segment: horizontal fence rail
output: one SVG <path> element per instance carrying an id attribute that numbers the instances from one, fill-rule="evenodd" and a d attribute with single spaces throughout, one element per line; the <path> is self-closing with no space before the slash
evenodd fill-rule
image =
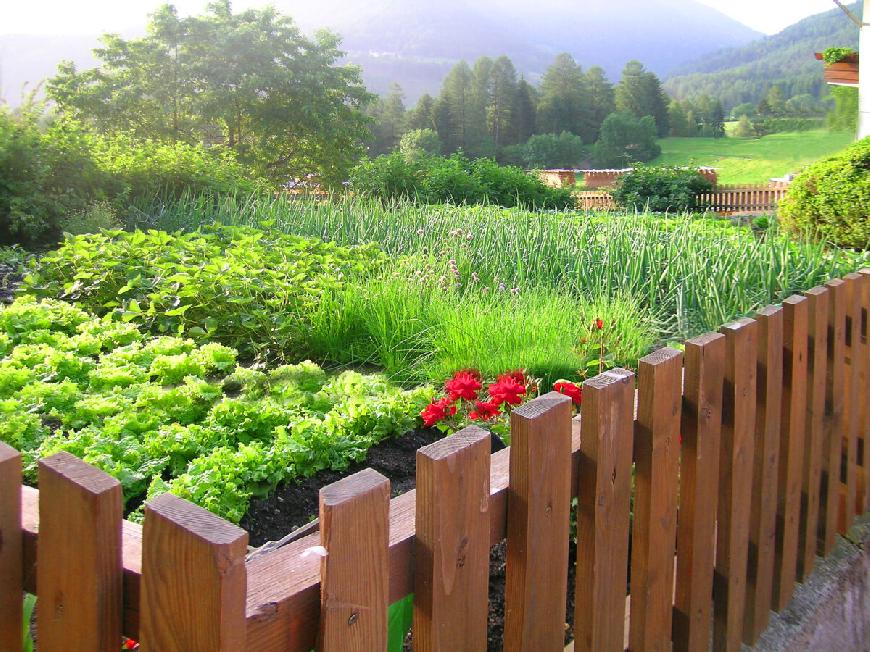
<path id="1" fill-rule="evenodd" d="M 712 191 L 699 194 L 697 200 L 699 209 L 725 214 L 740 213 L 762 213 L 774 211 L 787 192 L 789 183 L 772 183 L 763 185 L 718 185 Z M 578 208 L 585 211 L 600 210 L 616 210 L 617 206 L 611 194 L 604 190 L 576 191 L 575 196 Z"/>
<path id="2" fill-rule="evenodd" d="M 417 489 L 389 500 L 389 480 L 369 469 L 321 490 L 320 531 L 255 557 L 247 557 L 247 532 L 171 494 L 149 501 L 143 526 L 123 521 L 119 484 L 108 475 L 64 452 L 40 461 L 39 490 L 22 485 L 20 453 L 0 442 L 0 649 L 20 649 L 23 590 L 37 594 L 39 650 L 118 650 L 121 634 L 137 639 L 146 652 L 289 652 L 402 649 L 388 626 L 390 605 L 413 598 L 412 646 L 416 650 L 486 650 L 489 549 L 507 540 L 505 651 L 563 650 L 569 555 L 576 544 L 574 644 L 577 651 L 656 650 L 736 650 L 759 639 L 771 611 L 780 611 L 810 573 L 816 554 L 825 555 L 869 503 L 868 440 L 870 270 L 861 270 L 686 343 L 684 352 L 666 348 L 640 360 L 638 373 L 614 369 L 585 382 L 581 417 L 572 419 L 569 398 L 553 392 L 531 402 L 511 414 L 512 448 L 490 455 L 489 433 L 472 426 L 417 453 Z M 572 499 L 576 498 L 576 530 L 570 530 Z"/>

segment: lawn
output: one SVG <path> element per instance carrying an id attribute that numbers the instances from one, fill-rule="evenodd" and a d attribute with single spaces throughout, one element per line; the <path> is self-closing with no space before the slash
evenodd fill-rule
<path id="1" fill-rule="evenodd" d="M 804 132 L 775 134 L 755 139 L 741 139 L 729 137 L 721 139 L 703 138 L 666 138 L 661 140 L 662 155 L 651 163 L 657 165 L 711 166 L 719 169 L 719 181 L 723 184 L 762 184 L 772 178 L 798 172 L 804 167 L 821 158 L 841 150 L 854 140 L 853 134 L 846 132 L 830 132 L 825 129 Z"/>

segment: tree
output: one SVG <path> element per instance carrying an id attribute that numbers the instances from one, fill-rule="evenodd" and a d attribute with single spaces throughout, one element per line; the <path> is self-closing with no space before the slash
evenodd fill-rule
<path id="1" fill-rule="evenodd" d="M 616 88 L 615 94 L 616 110 L 620 112 L 629 112 L 640 118 L 644 116 L 652 116 L 657 126 L 657 134 L 662 137 L 668 134 L 670 127 L 668 119 L 668 100 L 662 88 L 660 80 L 654 73 L 647 71 L 639 61 L 629 61 L 623 70 L 622 77 Z"/>
<path id="2" fill-rule="evenodd" d="M 858 89 L 853 87 L 837 86 L 831 89 L 831 94 L 834 98 L 835 102 L 835 106 L 828 116 L 828 128 L 835 131 L 856 131 L 858 126 L 859 108 L 859 98 Z"/>
<path id="3" fill-rule="evenodd" d="M 755 132 L 752 123 L 747 115 L 743 114 L 740 118 L 737 126 L 734 132 L 735 137 L 740 138 L 750 138 L 754 136 Z"/>
<path id="4" fill-rule="evenodd" d="M 574 168 L 582 162 L 585 153 L 582 140 L 580 137 L 565 131 L 558 135 L 554 134 L 543 134 L 532 136 L 523 149 L 523 163 L 528 169 Z"/>
<path id="5" fill-rule="evenodd" d="M 587 142 L 593 142 L 598 139 L 601 126 L 607 117 L 616 110 L 614 87 L 608 80 L 603 69 L 596 66 L 589 69 L 586 73 L 586 84 L 589 96 L 589 116 L 590 126 L 593 133 L 587 134 Z"/>
<path id="6" fill-rule="evenodd" d="M 686 137 L 690 135 L 690 126 L 688 120 L 688 115 L 682 103 L 675 100 L 669 104 L 669 113 L 670 135 L 677 137 Z"/>
<path id="7" fill-rule="evenodd" d="M 625 167 L 637 162 L 648 162 L 661 154 L 661 149 L 656 142 L 657 134 L 656 123 L 652 116 L 647 115 L 639 119 L 633 114 L 628 112 L 619 112 L 609 115 L 602 126 L 600 139 L 595 147 L 595 157 L 597 165 L 605 167 Z"/>
<path id="8" fill-rule="evenodd" d="M 536 90 L 524 79 L 520 79 L 517 85 L 513 101 L 512 124 L 514 132 L 512 137 L 513 143 L 524 143 L 534 134 L 537 114 L 537 103 Z"/>
<path id="9" fill-rule="evenodd" d="M 590 96 L 582 69 L 574 60 L 570 54 L 564 53 L 557 56 L 556 60 L 545 73 L 540 86 L 540 98 L 537 115 L 537 133 L 559 133 L 563 131 L 569 131 L 589 142 L 594 141 L 595 129 L 591 119 L 590 104 Z"/>
<path id="10" fill-rule="evenodd" d="M 437 130 L 437 126 L 435 118 L 435 106 L 436 102 L 432 96 L 428 94 L 424 94 L 419 100 L 415 108 L 408 112 L 406 123 L 407 128 L 411 130 L 430 129 Z"/>
<path id="11" fill-rule="evenodd" d="M 518 88 L 516 70 L 510 59 L 503 55 L 494 62 L 490 75 L 490 81 L 488 87 L 489 95 L 486 113 L 488 130 L 496 148 L 515 142 L 513 138 L 516 131 L 513 127 L 514 109 L 514 102 Z"/>
<path id="12" fill-rule="evenodd" d="M 461 149 L 467 150 L 468 146 L 471 142 L 473 102 L 472 95 L 473 74 L 466 61 L 461 61 L 451 69 L 443 83 L 439 100 L 438 113 L 438 133 L 444 144 L 445 151 L 451 153 Z"/>
<path id="13" fill-rule="evenodd" d="M 338 36 L 322 31 L 312 40 L 302 35 L 291 19 L 270 8 L 233 14 L 228 0 L 209 3 L 206 15 L 180 19 L 171 6 L 164 6 L 151 17 L 145 37 L 128 40 L 115 36 L 103 36 L 103 47 L 94 52 L 101 63 L 96 69 L 79 72 L 71 63 L 64 63 L 48 85 L 48 96 L 65 112 L 103 133 L 123 131 L 145 139 L 199 143 L 207 136 L 232 150 L 259 174 L 279 181 L 315 171 L 328 183 L 340 183 L 368 140 L 367 119 L 361 110 L 373 99 L 365 90 L 358 67 L 336 65 L 341 56 Z"/>
<path id="14" fill-rule="evenodd" d="M 402 136 L 400 146 L 400 151 L 405 158 L 410 161 L 415 161 L 424 156 L 431 155 L 439 155 L 442 150 L 442 144 L 437 132 L 431 129 L 416 129 L 408 132 Z"/>
<path id="15" fill-rule="evenodd" d="M 398 148 L 400 140 L 406 129 L 406 110 L 404 104 L 404 93 L 400 85 L 393 83 L 386 98 L 381 98 L 373 105 L 372 116 L 375 121 L 372 131 L 373 138 L 369 150 L 371 154 L 377 155 L 385 154 L 394 151 Z"/>

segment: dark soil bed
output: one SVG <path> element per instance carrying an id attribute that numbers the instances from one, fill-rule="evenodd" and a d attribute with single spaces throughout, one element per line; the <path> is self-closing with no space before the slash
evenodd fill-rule
<path id="1" fill-rule="evenodd" d="M 8 304 L 13 302 L 15 297 L 15 290 L 20 284 L 23 277 L 18 271 L 9 265 L 0 263 L 0 304 Z"/>

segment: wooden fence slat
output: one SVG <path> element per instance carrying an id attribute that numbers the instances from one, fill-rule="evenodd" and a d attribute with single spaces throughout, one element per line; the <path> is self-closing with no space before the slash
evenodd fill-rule
<path id="1" fill-rule="evenodd" d="M 815 563 L 819 527 L 822 457 L 825 422 L 825 395 L 827 367 L 829 291 L 822 286 L 806 291 L 807 309 L 806 365 L 807 373 L 804 407 L 791 405 L 793 418 L 798 418 L 797 408 L 803 413 L 805 454 L 803 461 L 801 503 L 797 566 L 797 578 L 802 581 L 811 573 Z M 781 597 L 774 605 L 778 611 L 785 607 L 791 595 L 791 590 L 781 593 Z M 792 401 L 800 399 L 797 388 L 793 388 Z M 798 337 L 797 320 L 793 334 Z M 794 344 L 796 352 L 798 343 L 796 338 Z"/>
<path id="2" fill-rule="evenodd" d="M 635 492 L 631 563 L 631 590 L 630 647 L 632 651 L 669 650 L 672 632 L 675 539 L 676 535 L 682 393 L 682 353 L 666 347 L 639 360 L 639 406 L 634 448 L 635 466 Z"/>
<path id="3" fill-rule="evenodd" d="M 318 643 L 318 652 L 366 652 L 387 650 L 388 595 L 389 585 L 388 569 L 390 482 L 386 477 L 371 469 L 366 469 L 320 489 L 319 514 L 321 543 L 328 553 L 321 561 L 321 609 Z"/>
<path id="4" fill-rule="evenodd" d="M 569 397 L 551 392 L 513 411 L 511 415 L 511 445 L 508 499 L 504 650 L 532 652 L 563 651 L 566 607 L 571 493 L 572 402 Z"/>
<path id="5" fill-rule="evenodd" d="M 830 293 L 828 316 L 828 325 L 825 426 L 823 436 L 819 527 L 822 546 L 821 551 L 824 555 L 828 555 L 835 545 L 839 524 L 839 508 L 841 497 L 842 432 L 844 397 L 844 378 L 845 374 L 844 353 L 845 309 L 846 303 L 845 286 L 842 280 L 836 279 L 825 284 Z"/>
<path id="6" fill-rule="evenodd" d="M 448 652 L 454 650 L 484 650 L 487 643 L 489 554 L 490 545 L 488 507 L 490 488 L 490 434 L 481 428 L 470 427 L 417 451 L 415 574 L 415 595 L 413 621 L 413 645 L 415 652 Z"/>
<path id="7" fill-rule="evenodd" d="M 581 449 L 578 485 L 577 527 L 578 531 L 575 612 L 575 652 L 621 652 L 624 648 L 624 615 L 628 569 L 629 507 L 630 503 L 634 397 L 634 373 L 617 368 L 584 382 L 581 429 Z"/>
<path id="8" fill-rule="evenodd" d="M 866 399 L 870 394 L 870 334 L 868 334 L 870 306 L 870 268 L 859 271 L 861 278 L 860 289 L 859 338 L 858 337 L 859 350 L 856 357 L 860 361 L 858 395 L 863 398 L 858 401 L 859 410 L 858 441 L 858 462 L 860 466 L 858 497 L 860 501 L 857 507 L 858 514 L 862 514 L 870 508 L 870 407 Z"/>
<path id="9" fill-rule="evenodd" d="M 122 579 L 121 533 L 122 529 L 122 495 L 120 483 L 107 474 L 65 452 L 61 452 L 39 461 L 39 499 L 40 529 L 38 553 L 37 596 L 38 644 L 41 651 L 117 652 L 121 643 Z"/>
<path id="10" fill-rule="evenodd" d="M 686 652 L 708 648 L 711 630 L 715 527 L 718 498 L 718 474 L 724 374 L 725 338 L 720 334 L 712 333 L 687 341 L 685 347 L 685 385 L 681 419 L 682 455 L 680 478 L 680 502 L 677 538 L 677 572 L 673 630 L 674 652 Z"/>
<path id="11" fill-rule="evenodd" d="M 723 405 L 723 422 L 720 453 L 719 492 L 716 561 L 714 581 L 714 650 L 736 651 L 740 649 L 743 627 L 751 502 L 756 402 L 757 323 L 749 318 L 724 326 L 722 330 L 726 337 L 726 357 Z"/>
<path id="12" fill-rule="evenodd" d="M 0 441 L 0 650 L 20 650 L 22 642 L 23 555 L 21 517 L 21 489 L 22 477 L 21 454 L 6 444 Z"/>
<path id="13" fill-rule="evenodd" d="M 807 339 L 808 299 L 798 296 L 792 296 L 783 301 L 782 370 L 781 390 L 775 400 L 779 403 L 774 409 L 774 399 L 768 396 L 767 409 L 781 413 L 781 424 L 776 425 L 776 436 L 780 459 L 776 475 L 776 520 L 772 590 L 769 607 L 779 611 L 788 603 L 793 592 L 797 567 L 800 534 L 802 489 L 804 481 L 804 463 L 807 367 Z M 770 384 L 771 378 L 767 377 L 769 391 L 776 391 Z M 759 410 L 764 409 L 759 402 Z M 756 464 L 756 473 L 760 470 Z"/>
<path id="14" fill-rule="evenodd" d="M 772 306 L 760 311 L 756 318 L 758 326 L 757 388 L 754 465 L 752 485 L 749 552 L 747 564 L 747 591 L 744 630 L 744 642 L 753 646 L 768 624 L 772 605 L 776 535 L 776 519 L 778 508 L 778 474 L 779 470 L 783 383 L 783 354 L 784 308 Z M 788 565 L 793 578 L 797 546 L 796 531 L 799 519 L 800 475 L 799 456 L 802 451 L 796 449 L 797 462 L 784 457 L 783 462 L 793 461 L 792 473 L 788 474 L 787 488 L 796 507 L 793 511 L 789 534 L 794 541 L 790 545 Z"/>
<path id="15" fill-rule="evenodd" d="M 201 508 L 170 494 L 163 494 L 146 503 L 143 535 L 141 597 L 141 647 L 143 652 L 241 652 L 245 649 L 246 637 L 245 614 L 247 576 L 245 562 L 248 538 L 247 532 Z"/>
<path id="16" fill-rule="evenodd" d="M 845 353 L 843 439 L 846 480 L 845 498 L 841 508 L 841 531 L 846 531 L 851 527 L 856 511 L 858 464 L 857 458 L 858 448 L 859 413 L 858 404 L 862 399 L 858 392 L 860 381 L 860 370 L 861 362 L 858 358 L 860 347 L 860 323 L 861 287 L 862 277 L 858 274 L 849 274 L 844 277 L 846 298 L 846 307 L 844 341 Z"/>

